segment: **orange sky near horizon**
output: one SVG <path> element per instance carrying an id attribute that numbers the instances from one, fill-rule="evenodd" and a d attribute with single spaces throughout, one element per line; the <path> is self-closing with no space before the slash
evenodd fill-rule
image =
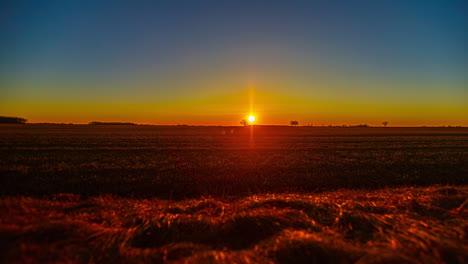
<path id="1" fill-rule="evenodd" d="M 252 88 L 232 94 L 202 98 L 171 100 L 156 102 L 136 102 L 120 101 L 103 103 L 78 101 L 44 102 L 3 103 L 0 109 L 5 116 L 18 116 L 27 118 L 30 123 L 50 122 L 55 123 L 87 123 L 92 121 L 115 122 L 133 122 L 142 124 L 167 125 L 185 124 L 194 125 L 240 125 L 240 119 L 246 119 L 251 112 L 256 118 L 255 124 L 262 125 L 288 125 L 290 120 L 297 120 L 302 125 L 349 125 L 364 124 L 380 126 L 383 121 L 388 121 L 391 126 L 434 126 L 455 125 L 468 126 L 468 121 L 463 113 L 468 113 L 468 107 L 463 105 L 429 105 L 409 103 L 386 104 L 358 102 L 314 100 L 276 93 L 272 93 Z"/>

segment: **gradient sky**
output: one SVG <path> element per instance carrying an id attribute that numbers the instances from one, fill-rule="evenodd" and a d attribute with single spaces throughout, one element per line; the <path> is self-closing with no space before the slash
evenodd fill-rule
<path id="1" fill-rule="evenodd" d="M 257 116 L 258 124 L 288 124 L 290 120 L 297 120 L 302 124 L 364 124 L 379 125 L 383 120 L 393 125 L 468 125 L 468 6 L 465 1 L 414 1 L 402 0 L 332 1 L 278 1 L 268 0 L 230 1 L 216 0 L 120 1 L 92 0 L 22 1 L 2 1 L 0 12 L 0 115 L 26 117 L 31 122 L 56 122 L 123 121 L 158 124 L 205 124 L 236 125 L 252 110 Z"/>

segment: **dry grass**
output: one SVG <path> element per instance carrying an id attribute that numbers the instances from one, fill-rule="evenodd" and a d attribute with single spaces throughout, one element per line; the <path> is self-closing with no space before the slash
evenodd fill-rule
<path id="1" fill-rule="evenodd" d="M 468 209 L 466 203 L 468 196 L 468 186 L 435 186 L 413 188 L 405 187 L 368 191 L 362 190 L 339 190 L 331 192 L 304 194 L 264 194 L 241 198 L 203 198 L 181 201 L 171 201 L 154 198 L 148 199 L 125 198 L 109 195 L 85 198 L 74 194 L 60 194 L 45 198 L 36 198 L 20 196 L 2 198 L 0 202 L 0 250 L 1 262 L 34 263 L 38 262 L 117 263 L 161 263 L 165 262 L 188 263 L 468 263 L 467 224 Z"/>

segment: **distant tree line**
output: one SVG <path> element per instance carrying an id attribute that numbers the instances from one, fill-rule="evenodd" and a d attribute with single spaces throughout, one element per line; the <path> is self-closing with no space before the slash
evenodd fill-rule
<path id="1" fill-rule="evenodd" d="M 94 122 L 90 122 L 89 125 L 136 125 L 135 123 L 127 122 L 106 122 L 92 121 Z"/>
<path id="2" fill-rule="evenodd" d="M 25 124 L 27 121 L 28 120 L 24 118 L 14 117 L 10 117 L 0 116 L 0 124 Z"/>

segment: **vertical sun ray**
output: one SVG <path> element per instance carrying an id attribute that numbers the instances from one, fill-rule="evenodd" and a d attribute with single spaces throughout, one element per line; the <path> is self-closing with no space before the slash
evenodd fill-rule
<path id="1" fill-rule="evenodd" d="M 249 115 L 252 115 L 254 112 L 254 102 L 255 90 L 255 86 L 252 81 L 251 81 L 248 87 L 249 106 Z"/>

